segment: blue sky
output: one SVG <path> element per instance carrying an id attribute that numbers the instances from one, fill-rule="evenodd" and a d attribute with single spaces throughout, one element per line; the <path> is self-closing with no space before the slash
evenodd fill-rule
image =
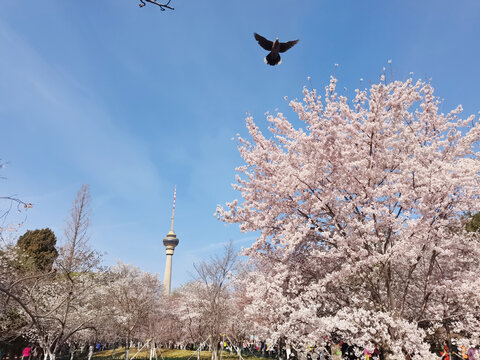
<path id="1" fill-rule="evenodd" d="M 292 117 L 284 98 L 299 98 L 309 75 L 315 88 L 324 88 L 335 69 L 341 87 L 346 87 L 348 96 L 361 85 L 360 80 L 376 82 L 384 65 L 391 59 L 395 78 L 403 79 L 412 71 L 416 78 L 431 78 L 438 97 L 445 98 L 445 112 L 462 103 L 466 115 L 479 111 L 480 2 L 441 0 L 408 1 L 363 0 L 240 1 L 224 0 L 198 1 L 172 0 L 175 11 L 162 12 L 151 4 L 139 9 L 137 0 L 68 1 L 62 0 L 22 1 L 0 1 L 0 111 L 1 135 L 0 158 L 9 163 L 2 173 L 0 195 L 16 195 L 35 204 L 22 230 L 51 227 L 61 239 L 63 225 L 77 191 L 83 182 L 90 184 L 92 197 L 91 245 L 106 254 L 105 261 L 109 265 L 119 259 L 163 276 L 165 254 L 162 240 L 169 229 L 174 184 L 178 187 L 175 231 L 180 240 L 173 259 L 173 287 L 189 280 L 193 262 L 205 259 L 221 249 L 223 243 L 233 240 L 238 248 L 249 245 L 255 239 L 255 234 L 242 234 L 236 226 L 225 226 L 213 216 L 216 206 L 239 197 L 231 188 L 237 166 L 242 164 L 233 139 L 237 133 L 245 135 L 245 116 L 248 111 L 262 125 L 265 112 L 279 109 Z M 253 40 L 253 32 L 285 41 L 300 38 L 300 43 L 284 55 L 281 66 L 269 67 L 262 62 L 266 52 Z"/>

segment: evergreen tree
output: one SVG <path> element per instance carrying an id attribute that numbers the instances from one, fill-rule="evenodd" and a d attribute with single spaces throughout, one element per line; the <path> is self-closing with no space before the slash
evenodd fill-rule
<path id="1" fill-rule="evenodd" d="M 58 255 L 56 247 L 56 237 L 52 230 L 48 228 L 38 230 L 28 231 L 18 239 L 17 244 L 18 248 L 28 257 L 31 262 L 33 269 L 38 271 L 47 272 L 51 270 L 54 262 Z"/>
<path id="2" fill-rule="evenodd" d="M 466 225 L 466 230 L 469 232 L 480 232 L 480 212 L 478 212 L 475 214 L 470 216 L 470 219 Z"/>

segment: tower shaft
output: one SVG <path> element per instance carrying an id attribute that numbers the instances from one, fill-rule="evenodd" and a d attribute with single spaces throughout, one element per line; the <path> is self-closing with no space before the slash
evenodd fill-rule
<path id="1" fill-rule="evenodd" d="M 164 274 L 164 279 L 163 283 L 164 287 L 164 294 L 169 295 L 171 291 L 171 279 L 172 265 L 173 249 L 171 253 L 170 252 L 169 254 L 167 250 L 166 261 L 166 262 Z"/>

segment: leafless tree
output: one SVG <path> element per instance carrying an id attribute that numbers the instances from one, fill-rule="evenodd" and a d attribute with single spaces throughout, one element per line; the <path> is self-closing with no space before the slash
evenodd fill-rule
<path id="1" fill-rule="evenodd" d="M 56 265 L 63 270 L 66 274 L 86 272 L 98 267 L 100 259 L 98 255 L 88 244 L 89 236 L 88 232 L 90 223 L 90 200 L 89 188 L 87 184 L 83 184 L 79 191 L 71 209 L 69 218 L 67 219 L 64 233 L 65 239 L 65 243 L 60 249 L 60 254 Z"/>

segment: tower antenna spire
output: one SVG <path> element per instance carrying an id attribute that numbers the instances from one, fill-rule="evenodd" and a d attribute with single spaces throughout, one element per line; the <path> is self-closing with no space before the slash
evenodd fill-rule
<path id="1" fill-rule="evenodd" d="M 174 233 L 174 219 L 175 211 L 176 193 L 176 186 L 175 184 L 174 192 L 173 205 L 171 221 L 171 226 L 170 233 Z"/>

